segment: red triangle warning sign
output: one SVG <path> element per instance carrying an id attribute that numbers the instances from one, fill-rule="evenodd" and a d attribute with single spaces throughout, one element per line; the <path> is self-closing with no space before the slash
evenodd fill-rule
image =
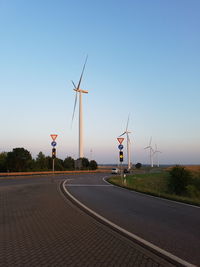
<path id="1" fill-rule="evenodd" d="M 121 145 L 124 140 L 124 138 L 117 138 L 118 141 Z"/>
<path id="2" fill-rule="evenodd" d="M 58 135 L 54 134 L 52 134 L 50 135 L 53 141 L 55 141 Z"/>

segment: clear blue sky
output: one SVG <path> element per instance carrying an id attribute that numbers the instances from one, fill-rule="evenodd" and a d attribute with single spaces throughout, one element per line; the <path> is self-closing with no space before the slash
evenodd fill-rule
<path id="1" fill-rule="evenodd" d="M 100 1 L 90 0 L 0 0 L 0 52 L 1 128 L 0 151 L 10 151 L 16 147 L 23 147 L 29 150 L 35 158 L 41 150 L 47 155 L 51 155 L 50 134 L 57 133 L 57 157 L 64 158 L 69 155 L 77 159 L 78 153 L 78 111 L 71 129 L 71 120 L 74 102 L 74 92 L 71 80 L 78 82 L 85 57 L 89 55 L 81 88 L 89 91 L 89 95 L 83 95 L 84 121 L 84 156 L 93 158 L 99 163 L 116 163 L 118 159 L 117 137 L 125 130 L 128 114 L 130 113 L 131 148 L 132 162 L 149 163 L 148 152 L 143 148 L 148 145 L 150 137 L 152 136 L 152 145 L 157 144 L 160 153 L 160 163 L 187 164 L 200 164 L 200 0 L 104 0 Z"/>

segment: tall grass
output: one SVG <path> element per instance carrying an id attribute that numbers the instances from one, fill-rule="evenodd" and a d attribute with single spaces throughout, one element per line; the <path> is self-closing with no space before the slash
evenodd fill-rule
<path id="1" fill-rule="evenodd" d="M 108 180 L 113 184 L 133 190 L 144 193 L 152 195 L 169 199 L 183 202 L 200 206 L 200 196 L 197 195 L 193 196 L 195 195 L 188 196 L 190 195 L 182 196 L 169 193 L 169 189 L 168 184 L 170 175 L 168 171 L 162 171 L 164 172 L 157 173 L 153 173 L 139 174 L 129 175 L 126 177 L 122 179 L 118 176 L 112 177 Z"/>

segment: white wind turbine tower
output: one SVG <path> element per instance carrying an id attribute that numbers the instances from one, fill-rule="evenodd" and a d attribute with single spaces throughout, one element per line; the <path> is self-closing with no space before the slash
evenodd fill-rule
<path id="1" fill-rule="evenodd" d="M 163 153 L 157 149 L 157 145 L 155 143 L 155 151 L 154 149 L 153 155 L 156 155 L 157 153 L 157 167 L 159 167 L 159 158 L 158 154 L 161 153 Z"/>
<path id="2" fill-rule="evenodd" d="M 153 166 L 153 157 L 154 151 L 151 145 L 152 140 L 152 136 L 150 139 L 149 145 L 143 149 L 149 149 L 149 154 L 150 152 L 149 156 L 150 154 L 150 164 L 152 168 Z"/>
<path id="3" fill-rule="evenodd" d="M 82 102 L 82 93 L 87 93 L 89 92 L 81 89 L 80 90 L 80 86 L 84 71 L 88 56 L 86 58 L 82 71 L 79 81 L 78 86 L 77 87 L 73 81 L 72 82 L 74 89 L 72 89 L 76 92 L 74 106 L 72 118 L 72 122 L 73 122 L 76 106 L 78 95 L 79 93 L 79 158 L 83 158 L 83 119 Z"/>
<path id="4" fill-rule="evenodd" d="M 130 146 L 130 141 L 129 134 L 132 132 L 128 131 L 129 117 L 131 116 L 128 116 L 128 118 L 125 132 L 120 135 L 119 137 L 120 137 L 126 134 L 127 140 L 127 152 L 128 166 L 128 170 L 130 170 L 131 166 L 131 158 L 130 153 L 131 155 Z"/>

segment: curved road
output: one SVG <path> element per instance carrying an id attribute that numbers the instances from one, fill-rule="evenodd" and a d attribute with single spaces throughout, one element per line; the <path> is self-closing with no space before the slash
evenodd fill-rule
<path id="1" fill-rule="evenodd" d="M 69 201 L 60 190 L 60 182 L 66 179 L 66 176 L 56 176 L 37 177 L 13 178 L 0 179 L 0 266 L 4 267 L 11 266 L 96 266 L 171 266 L 169 263 L 147 250 L 143 248 L 109 228 L 98 222 L 93 218 L 82 211 Z M 87 189 L 84 194 L 84 187 L 79 186 L 71 188 L 78 195 L 88 202 L 90 197 L 92 201 L 98 203 L 99 193 L 98 187 L 89 187 L 88 185 L 94 182 L 103 183 L 99 179 L 102 175 L 72 176 L 70 177 L 72 183 L 87 183 Z M 102 194 L 107 198 L 106 187 Z M 92 194 L 96 190 L 97 195 Z"/>
<path id="2" fill-rule="evenodd" d="M 88 207 L 107 219 L 134 234 L 146 240 L 180 258 L 195 265 L 200 265 L 200 255 L 199 251 L 200 245 L 200 208 L 175 202 L 153 197 L 124 189 L 106 183 L 102 178 L 106 175 L 99 174 L 97 175 L 84 176 L 78 177 L 72 176 L 68 176 L 66 189 L 76 198 Z"/>

